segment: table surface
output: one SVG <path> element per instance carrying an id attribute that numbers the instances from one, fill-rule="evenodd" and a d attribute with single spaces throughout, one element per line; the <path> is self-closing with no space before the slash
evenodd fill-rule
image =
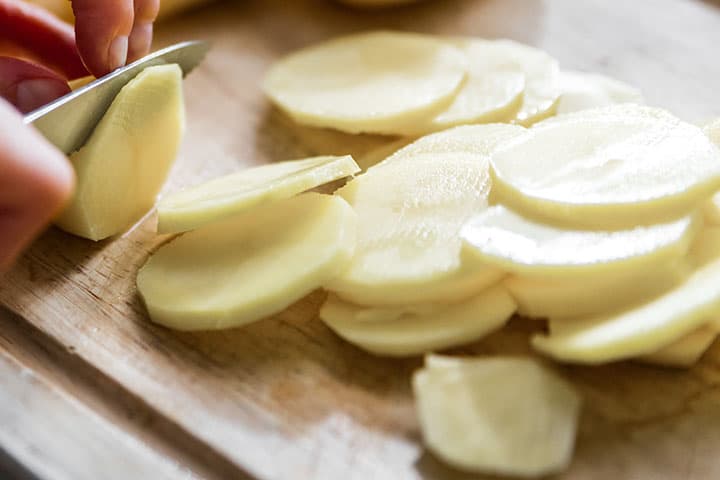
<path id="1" fill-rule="evenodd" d="M 211 333 L 175 333 L 149 323 L 134 287 L 134 273 L 163 238 L 155 236 L 153 216 L 124 237 L 95 244 L 50 229 L 0 284 L 0 379 L 0 449 L 34 474 L 47 479 L 144 478 L 151 478 L 363 479 L 478 479 L 446 469 L 423 449 L 408 380 L 421 361 L 378 359 L 342 342 L 316 318 L 324 294 L 318 291 L 280 314 L 243 329 Z M 606 73 L 640 87 L 651 104 L 661 105 L 692 122 L 720 116 L 720 4 L 695 0 L 635 0 L 627 3 L 602 0 L 438 0 L 386 11 L 364 12 L 317 0 L 249 0 L 217 4 L 158 26 L 158 45 L 194 38 L 210 39 L 214 46 L 206 62 L 186 80 L 188 134 L 168 188 L 173 189 L 251 165 L 324 153 L 352 153 L 359 156 L 389 140 L 375 137 L 354 137 L 294 125 L 269 107 L 257 85 L 272 61 L 299 47 L 341 34 L 376 28 L 515 39 L 547 49 L 565 68 Z M 557 367 L 576 384 L 584 399 L 576 455 L 569 471 L 557 479 L 703 479 L 720 477 L 720 348 L 716 346 L 691 371 L 672 371 L 626 363 L 594 368 Z M 528 353 L 527 338 L 533 325 L 515 320 L 507 330 L 458 351 L 464 353 Z"/>

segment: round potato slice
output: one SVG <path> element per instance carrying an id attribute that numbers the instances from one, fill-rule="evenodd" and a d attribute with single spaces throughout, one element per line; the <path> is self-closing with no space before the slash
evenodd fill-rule
<path id="1" fill-rule="evenodd" d="M 205 224 L 228 217 L 263 202 L 286 198 L 316 187 L 357 173 L 360 169 L 350 156 L 337 157 L 326 156 L 277 163 L 248 169 L 216 179 L 165 197 L 158 203 L 158 233 L 176 233 L 192 230 Z"/>
<path id="2" fill-rule="evenodd" d="M 708 203 L 705 208 L 705 219 L 707 223 L 714 225 L 720 225 L 720 193 L 716 193 Z M 714 144 L 720 148 L 720 119 L 718 119 L 703 127 L 703 131 Z"/>
<path id="3" fill-rule="evenodd" d="M 720 187 L 720 151 L 699 128 L 681 121 L 661 110 L 637 105 L 625 104 L 583 111 L 549 119 L 504 145 L 493 154 L 491 166 L 495 199 L 523 213 L 588 228 L 619 228 L 643 225 L 689 212 Z"/>
<path id="4" fill-rule="evenodd" d="M 277 313 L 322 285 L 348 265 L 354 249 L 356 230 L 356 215 L 342 198 L 311 193 L 292 198 L 265 204 L 186 234 L 159 249 L 139 272 L 137 279 L 138 290 L 154 322 L 177 330 L 210 330 L 237 327 Z"/>
<path id="5" fill-rule="evenodd" d="M 720 330 L 717 319 L 703 326 L 664 348 L 654 353 L 637 358 L 639 362 L 655 365 L 678 368 L 689 368 L 696 364 L 713 343 L 717 337 Z"/>
<path id="6" fill-rule="evenodd" d="M 359 306 L 345 302 L 335 296 L 331 295 L 320 310 L 320 317 L 330 328 L 347 341 L 375 354 L 397 357 L 419 355 L 436 350 L 454 347 L 476 341 L 502 327 L 516 310 L 516 304 L 507 291 L 501 286 L 496 286 L 469 300 L 455 304 L 424 305 L 389 308 Z"/>
<path id="7" fill-rule="evenodd" d="M 452 102 L 466 75 L 467 63 L 465 55 L 454 46 L 428 36 L 396 32 L 370 32 L 339 38 L 294 53 L 275 64 L 264 79 L 264 91 L 273 102 L 300 123 L 321 127 L 328 127 L 352 133 L 383 133 L 403 125 L 409 125 L 431 118 L 443 110 Z"/>
<path id="8" fill-rule="evenodd" d="M 415 303 L 454 302 L 473 296 L 503 277 L 503 271 L 483 265 L 466 265 L 461 258 L 460 228 L 471 217 L 487 208 L 487 196 L 489 192 L 488 156 L 497 145 L 523 131 L 521 127 L 510 125 L 482 125 L 460 127 L 423 138 L 406 147 L 350 182 L 336 193 L 346 199 L 358 214 L 358 246 L 355 257 L 346 271 L 327 285 L 328 289 L 335 292 L 343 299 L 365 305 L 405 305 Z"/>
<path id="9" fill-rule="evenodd" d="M 665 348 L 701 327 L 720 314 L 720 228 L 712 228 L 703 232 L 692 248 L 689 256 L 698 267 L 681 284 L 667 292 L 645 303 L 631 307 L 625 310 L 571 321 L 562 324 L 566 328 L 546 336 L 537 336 L 532 339 L 533 346 L 541 352 L 561 361 L 586 364 L 597 364 L 633 358 L 654 353 Z"/>
<path id="10" fill-rule="evenodd" d="M 617 104 L 628 103 L 641 104 L 645 103 L 644 98 L 640 90 L 627 84 L 603 75 L 571 71 L 563 71 L 560 75 L 560 81 L 562 94 L 559 101 L 557 109 L 558 114 L 570 113 L 583 110 Z"/>
<path id="11" fill-rule="evenodd" d="M 525 73 L 520 66 L 507 61 L 507 47 L 504 41 L 464 40 L 456 42 L 458 47 L 462 47 L 468 58 L 469 64 L 468 77 L 452 104 L 444 111 L 428 122 L 416 124 L 406 129 L 398 129 L 395 133 L 404 135 L 417 136 L 465 124 L 481 123 L 504 122 L 514 119 L 523 103 L 526 79 Z"/>
<path id="12" fill-rule="evenodd" d="M 581 402 L 579 396 L 569 384 L 555 374 L 530 359 L 506 357 L 440 360 L 429 357 L 425 368 L 413 374 L 413 385 L 423 437 L 428 448 L 441 459 L 458 468 L 472 472 L 533 478 L 560 472 L 567 468 L 572 456 Z"/>
<path id="13" fill-rule="evenodd" d="M 692 240 L 703 223 L 699 216 L 687 216 L 671 222 L 626 230 L 607 231 L 595 230 L 571 230 L 540 223 L 522 216 L 503 206 L 498 205 L 482 212 L 465 224 L 460 234 L 466 250 L 485 262 L 512 273 L 528 275 L 550 275 L 558 277 L 592 273 L 600 274 L 607 273 L 618 275 L 627 272 L 650 268 L 680 258 L 686 254 Z"/>

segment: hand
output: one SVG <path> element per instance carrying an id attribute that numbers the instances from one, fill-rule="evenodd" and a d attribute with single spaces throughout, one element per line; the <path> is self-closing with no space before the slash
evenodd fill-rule
<path id="1" fill-rule="evenodd" d="M 71 91 L 66 81 L 88 75 L 101 76 L 146 54 L 152 41 L 153 25 L 159 6 L 159 0 L 74 0 L 72 4 L 76 19 L 75 33 L 71 27 L 40 8 L 17 0 L 0 0 L 0 98 L 0 138 L 0 272 L 5 271 L 21 251 L 47 224 L 67 200 L 73 188 L 74 174 L 66 158 L 33 129 L 24 125 L 21 117 L 6 101 L 25 114 Z"/>

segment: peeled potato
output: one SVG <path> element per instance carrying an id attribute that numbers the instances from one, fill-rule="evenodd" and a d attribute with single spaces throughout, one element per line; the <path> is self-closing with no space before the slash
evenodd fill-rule
<path id="1" fill-rule="evenodd" d="M 455 42 L 466 53 L 469 63 L 468 77 L 455 99 L 445 110 L 427 122 L 419 122 L 407 128 L 397 129 L 395 133 L 407 135 L 420 135 L 465 124 L 501 122 L 513 120 L 523 104 L 526 78 L 520 64 L 508 63 L 506 41 L 464 40 Z"/>
<path id="2" fill-rule="evenodd" d="M 715 225 L 720 225 L 720 193 L 716 193 L 708 203 L 704 211 L 706 222 Z M 703 131 L 714 144 L 720 148 L 720 119 L 719 119 L 703 127 Z"/>
<path id="3" fill-rule="evenodd" d="M 520 212 L 584 227 L 599 228 L 615 228 L 640 225 L 688 212 L 705 200 L 720 187 L 720 150 L 712 144 L 699 128 L 681 121 L 661 110 L 637 105 L 624 104 L 559 116 L 537 125 L 512 141 L 506 143 L 493 155 L 491 166 L 495 198 Z"/>
<path id="4" fill-rule="evenodd" d="M 516 310 L 516 304 L 504 288 L 496 286 L 471 299 L 456 304 L 418 305 L 403 307 L 365 307 L 344 302 L 335 296 L 331 295 L 320 310 L 320 318 L 341 337 L 354 344 L 375 354 L 399 357 L 417 355 L 440 349 L 448 348 L 474 342 L 503 326 Z"/>
<path id="5" fill-rule="evenodd" d="M 463 53 L 451 45 L 431 37 L 417 34 L 394 32 L 370 32 L 335 39 L 294 53 L 277 62 L 268 73 L 263 84 L 265 93 L 279 107 L 301 124 L 332 128 L 352 133 L 382 133 L 432 117 L 447 107 L 452 101 L 466 76 L 467 61 Z"/>
<path id="6" fill-rule="evenodd" d="M 178 65 L 161 65 L 147 68 L 121 90 L 85 145 L 70 157 L 77 175 L 77 186 L 74 198 L 56 222 L 59 227 L 71 233 L 93 240 L 100 240 L 122 232 L 139 220 L 154 206 L 156 198 L 173 164 L 184 132 L 185 116 L 182 89 L 182 73 Z"/>
<path id="7" fill-rule="evenodd" d="M 276 163 L 248 169 L 210 181 L 163 198 L 158 205 L 158 233 L 176 233 L 191 230 L 208 223 L 222 219 L 264 202 L 287 198 L 304 191 L 357 173 L 360 169 L 350 156 L 342 157 L 320 157 Z"/>
<path id="8" fill-rule="evenodd" d="M 509 125 L 483 125 L 460 127 L 426 137 L 406 147 L 350 182 L 336 193 L 346 199 L 358 214 L 358 248 L 349 268 L 326 287 L 347 301 L 366 305 L 405 305 L 414 303 L 453 302 L 473 296 L 500 279 L 504 273 L 492 267 L 465 264 L 461 258 L 460 228 L 470 217 L 486 208 L 490 185 L 488 171 L 488 156 L 497 145 L 523 131 L 521 127 Z"/>
<path id="9" fill-rule="evenodd" d="M 636 88 L 612 78 L 603 75 L 570 71 L 563 71 L 560 75 L 560 81 L 562 94 L 559 101 L 557 109 L 558 114 L 570 113 L 583 110 L 617 104 L 626 103 L 645 104 L 642 93 Z"/>
<path id="10" fill-rule="evenodd" d="M 413 386 L 424 440 L 428 448 L 441 459 L 460 469 L 480 473 L 535 478 L 560 472 L 566 469 L 570 462 L 574 444 L 581 401 L 578 395 L 567 382 L 530 359 L 504 357 L 461 360 L 433 360 L 429 358 L 424 369 L 416 372 L 413 378 Z"/>
<path id="11" fill-rule="evenodd" d="M 518 304 L 518 313 L 528 318 L 579 318 L 607 313 L 634 305 L 667 291 L 680 284 L 686 277 L 690 269 L 689 265 L 684 260 L 667 262 L 653 268 L 644 268 L 631 272 L 623 272 L 619 274 L 584 274 L 561 277 L 512 275 L 504 279 L 504 284 Z"/>
<path id="12" fill-rule="evenodd" d="M 654 353 L 640 357 L 638 360 L 643 363 L 670 367 L 683 368 L 688 368 L 696 364 L 702 356 L 709 348 L 717 337 L 720 330 L 717 320 L 703 326 L 678 340 L 670 345 Z"/>
<path id="13" fill-rule="evenodd" d="M 342 198 L 312 193 L 307 193 L 296 197 L 265 204 L 186 234 L 159 249 L 139 272 L 137 279 L 138 289 L 154 322 L 177 330 L 209 330 L 237 327 L 263 318 L 278 312 L 321 286 L 348 265 L 355 246 L 356 215 Z"/>
<path id="14" fill-rule="evenodd" d="M 697 267 L 680 285 L 645 303 L 620 311 L 567 322 L 567 329 L 548 336 L 537 336 L 533 338 L 533 346 L 540 351 L 558 360 L 579 363 L 596 364 L 632 358 L 655 353 L 679 340 L 720 315 L 720 227 L 705 230 L 692 247 L 689 257 Z"/>
<path id="15" fill-rule="evenodd" d="M 668 223 L 617 231 L 587 230 L 573 230 L 547 225 L 522 216 L 503 206 L 499 205 L 490 208 L 474 217 L 463 227 L 461 234 L 466 250 L 484 262 L 513 273 L 531 275 L 545 275 L 559 277 L 593 273 L 600 274 L 607 273 L 615 275 L 655 267 L 685 255 L 702 222 L 699 216 L 686 216 Z"/>

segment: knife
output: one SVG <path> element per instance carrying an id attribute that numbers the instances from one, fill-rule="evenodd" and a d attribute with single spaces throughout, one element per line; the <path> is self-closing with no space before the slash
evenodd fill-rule
<path id="1" fill-rule="evenodd" d="M 37 128 L 46 138 L 68 156 L 83 146 L 121 89 L 147 67 L 165 64 L 178 64 L 185 76 L 201 63 L 209 49 L 209 43 L 201 41 L 187 41 L 162 49 L 136 61 L 88 84 L 24 116 L 24 124 L 30 124 Z"/>

